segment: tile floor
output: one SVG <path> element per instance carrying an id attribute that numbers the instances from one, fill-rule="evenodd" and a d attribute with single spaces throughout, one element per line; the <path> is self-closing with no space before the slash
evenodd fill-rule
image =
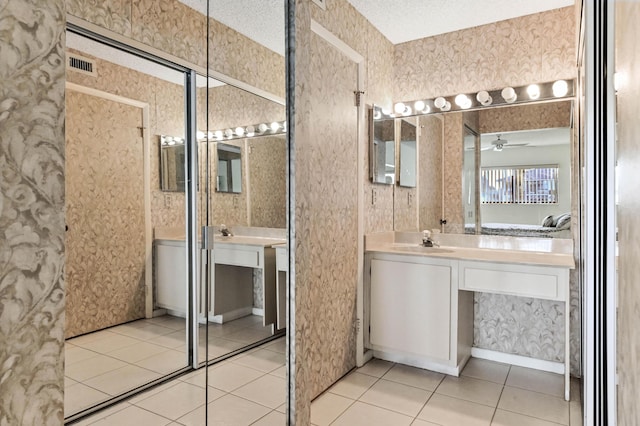
<path id="1" fill-rule="evenodd" d="M 509 426 L 582 425 L 581 403 L 579 399 L 579 381 L 572 382 L 572 401 L 566 402 L 563 397 L 564 381 L 560 375 L 472 358 L 459 378 L 375 359 L 346 376 L 313 402 L 311 409 L 311 423 L 317 426 L 333 425 L 338 426 L 416 425 L 467 426 L 484 425 Z"/>
<path id="2" fill-rule="evenodd" d="M 578 381 L 572 382 L 572 402 L 563 401 L 563 376 L 477 359 L 470 360 L 460 379 L 424 370 L 374 359 L 361 368 L 351 372 L 313 402 L 311 408 L 312 425 L 386 426 L 417 425 L 465 426 L 484 425 L 509 426 L 582 425 Z M 282 338 L 209 368 L 208 425 L 255 426 L 285 426 L 285 344 Z M 204 401 L 205 371 L 199 370 L 119 404 L 82 421 L 78 425 L 137 425 L 205 425 Z"/>
<path id="3" fill-rule="evenodd" d="M 65 415 L 69 416 L 91 406 L 187 366 L 185 347 L 185 319 L 166 315 L 157 318 L 140 320 L 67 340 L 65 344 Z M 262 317 L 248 316 L 222 325 L 209 323 L 209 359 L 215 358 L 270 336 L 272 327 L 262 327 Z M 205 354 L 205 332 L 200 333 L 199 354 L 202 360 Z"/>

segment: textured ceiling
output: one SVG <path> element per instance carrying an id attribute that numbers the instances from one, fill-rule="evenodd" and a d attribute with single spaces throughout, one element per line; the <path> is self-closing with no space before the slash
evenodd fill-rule
<path id="1" fill-rule="evenodd" d="M 347 0 L 394 44 L 487 24 L 549 10 L 573 5 L 575 0 L 392 0 Z"/>
<path id="2" fill-rule="evenodd" d="M 562 7 L 573 5 L 575 0 L 347 0 L 394 44 L 473 27 Z M 284 0 L 210 0 L 211 16 L 217 20 L 279 54 L 284 55 Z M 206 15 L 206 0 L 178 0 L 184 4 Z"/>
<path id="3" fill-rule="evenodd" d="M 285 11 L 284 0 L 210 0 L 210 16 L 218 21 L 279 54 L 284 56 L 285 50 L 284 32 L 285 24 Z M 206 15 L 206 0 L 178 0 L 182 3 Z"/>

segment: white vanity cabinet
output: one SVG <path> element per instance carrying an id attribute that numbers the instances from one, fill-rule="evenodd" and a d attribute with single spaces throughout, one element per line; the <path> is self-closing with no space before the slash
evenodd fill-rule
<path id="1" fill-rule="evenodd" d="M 458 292 L 457 260 L 435 259 L 422 256 L 408 256 L 380 253 L 368 253 L 365 259 L 365 266 L 371 272 L 365 283 L 368 293 L 370 311 L 368 318 L 368 338 L 364 345 L 373 350 L 373 357 L 433 370 L 457 376 L 470 356 L 473 331 L 472 313 L 473 301 L 469 294 Z"/>

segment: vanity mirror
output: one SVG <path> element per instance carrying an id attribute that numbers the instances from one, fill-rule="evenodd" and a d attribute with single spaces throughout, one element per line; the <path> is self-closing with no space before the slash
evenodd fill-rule
<path id="1" fill-rule="evenodd" d="M 240 147 L 226 144 L 218 143 L 216 148 L 217 154 L 217 169 L 216 188 L 217 192 L 238 193 L 242 193 L 242 160 Z"/>
<path id="2" fill-rule="evenodd" d="M 417 135 L 418 131 L 417 124 L 417 117 L 411 117 L 398 120 L 399 128 L 399 166 L 400 170 L 399 185 L 403 187 L 416 187 L 417 149 Z"/>
<path id="3" fill-rule="evenodd" d="M 381 119 L 382 115 L 382 111 L 380 107 L 374 105 L 370 112 L 370 177 L 373 183 L 393 185 L 396 179 L 395 168 L 395 119 Z"/>
<path id="4" fill-rule="evenodd" d="M 185 153 L 184 140 L 178 137 L 162 136 L 160 138 L 160 189 L 165 192 L 184 192 L 185 188 L 185 171 L 184 167 L 185 161 Z"/>

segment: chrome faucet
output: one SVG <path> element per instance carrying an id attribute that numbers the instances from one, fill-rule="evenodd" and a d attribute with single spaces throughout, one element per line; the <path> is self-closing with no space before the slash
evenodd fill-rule
<path id="1" fill-rule="evenodd" d="M 439 247 L 439 244 L 434 241 L 431 237 L 431 231 L 427 230 L 423 230 L 422 245 L 424 247 Z"/>
<path id="2" fill-rule="evenodd" d="M 219 228 L 219 229 L 223 237 L 233 236 L 233 235 L 226 225 L 222 224 L 221 224 Z"/>

